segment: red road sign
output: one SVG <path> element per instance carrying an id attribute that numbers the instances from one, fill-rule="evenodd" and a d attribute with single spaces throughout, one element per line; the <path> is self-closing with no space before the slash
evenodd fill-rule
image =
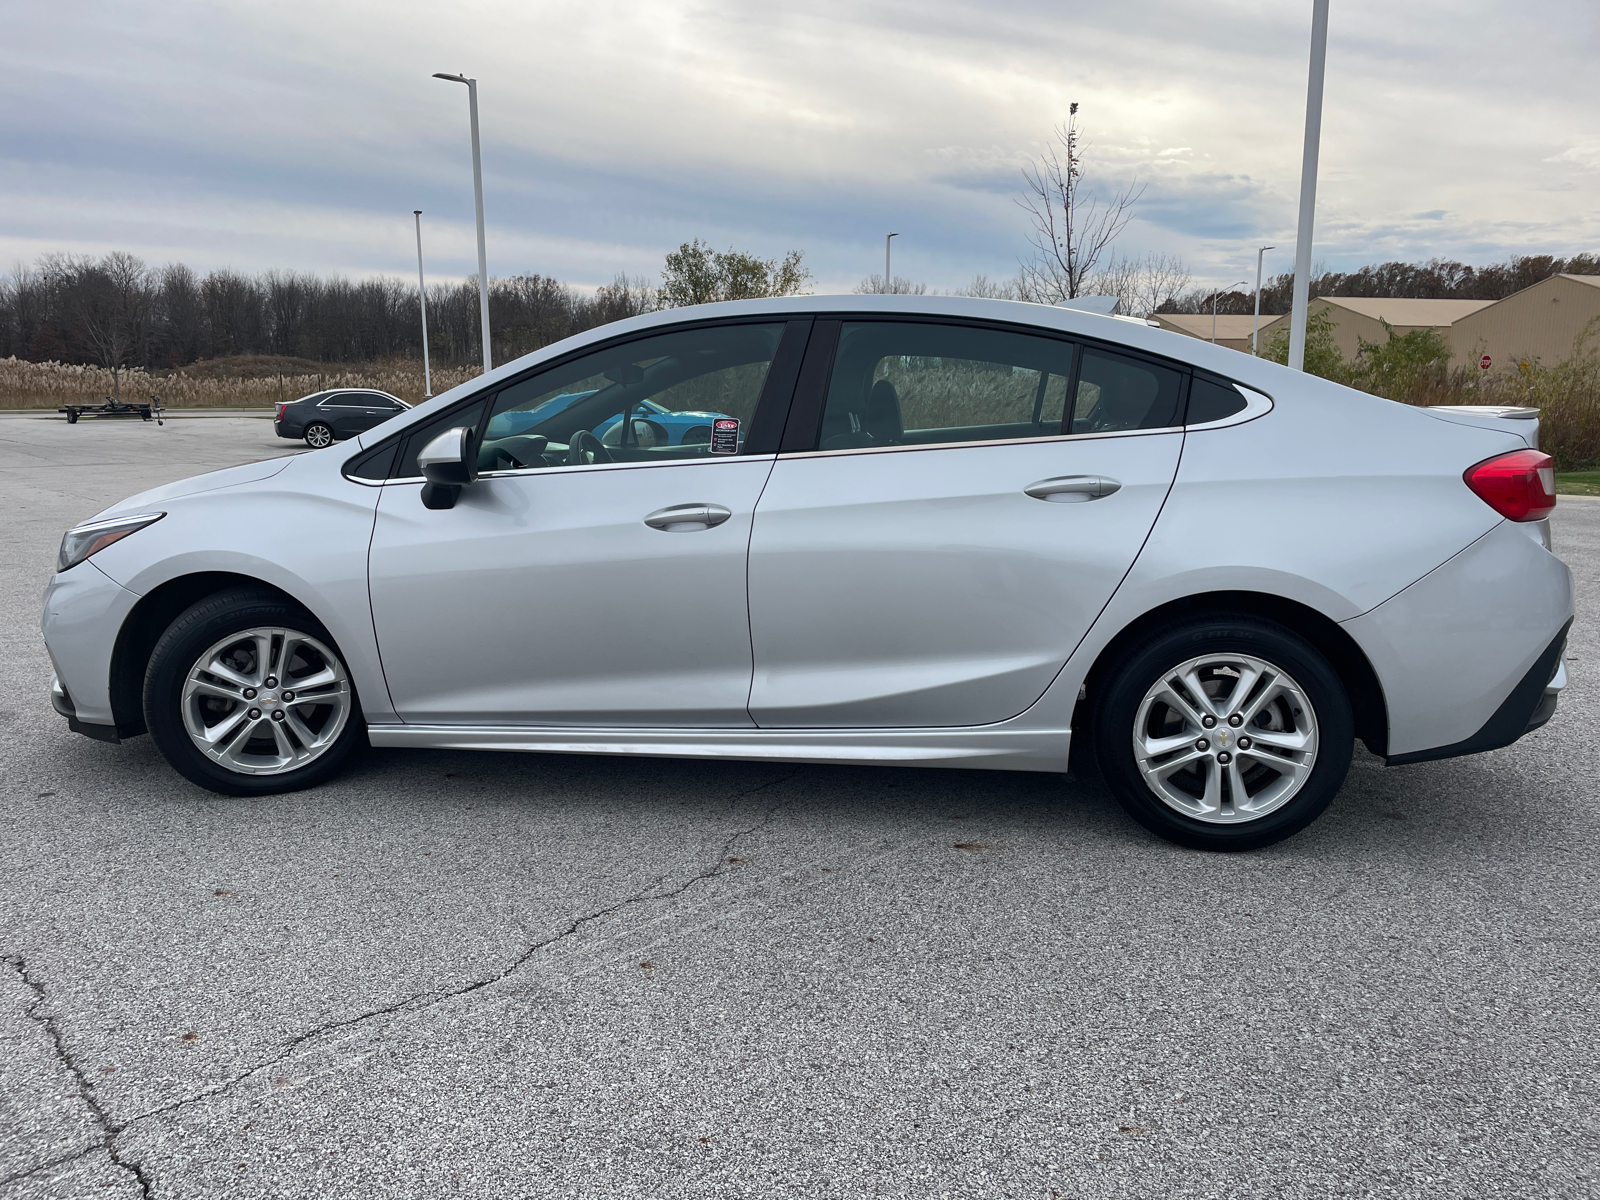
<path id="1" fill-rule="evenodd" d="M 1480 358 L 1480 368 L 1483 370 L 1488 370 L 1491 366 L 1491 359 L 1489 355 L 1485 354 Z"/>

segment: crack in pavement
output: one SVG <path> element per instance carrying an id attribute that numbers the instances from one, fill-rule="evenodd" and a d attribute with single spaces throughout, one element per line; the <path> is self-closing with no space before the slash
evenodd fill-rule
<path id="1" fill-rule="evenodd" d="M 71 1061 L 51 1020 L 46 1021 L 60 1058 L 69 1065 L 86 1100 L 106 1136 L 101 1142 L 63 1161 L 71 1161 L 104 1146 L 117 1164 L 135 1173 L 147 1197 L 153 1193 L 140 1165 L 119 1159 L 113 1141 L 133 1125 L 222 1094 L 283 1061 L 308 1042 L 338 1030 L 347 1029 L 381 1017 L 424 1010 L 504 981 L 541 951 L 570 938 L 586 926 L 634 905 L 676 898 L 696 884 L 725 872 L 727 855 L 739 841 L 766 827 L 784 806 L 782 801 L 769 807 L 757 823 L 728 835 L 712 864 L 666 892 L 658 890 L 664 877 L 659 877 L 637 893 L 598 910 L 574 918 L 558 933 L 532 944 L 496 974 L 447 991 L 420 993 L 356 1016 L 323 1024 L 291 1038 L 279 1053 L 221 1084 L 131 1117 L 120 1125 L 114 1124 L 92 1096 L 91 1085 Z M 798 766 L 784 775 L 729 797 L 730 807 L 740 800 L 791 780 L 800 770 Z M 24 974 L 25 980 L 42 1001 L 44 990 Z M 5 958 L 21 970 L 21 959 Z"/>
<path id="2" fill-rule="evenodd" d="M 0 1183 L 9 1184 L 39 1172 L 75 1161 L 98 1149 L 105 1149 L 115 1166 L 132 1174 L 147 1198 L 154 1196 L 151 1183 L 139 1161 L 122 1158 L 114 1142 L 127 1126 L 114 1124 L 94 1093 L 93 1086 L 66 1047 L 55 1017 L 38 1011 L 47 999 L 46 989 L 30 972 L 25 958 L 15 955 L 5 955 L 2 960 L 13 969 L 35 998 L 24 1009 L 24 1015 L 39 1024 L 49 1037 L 56 1058 L 67 1070 L 74 1081 L 76 1091 L 87 1107 L 94 1122 L 101 1132 L 100 1140 L 76 1153 L 10 1177 Z"/>

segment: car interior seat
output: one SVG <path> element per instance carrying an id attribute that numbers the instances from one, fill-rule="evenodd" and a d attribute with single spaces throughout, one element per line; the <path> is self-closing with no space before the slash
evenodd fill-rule
<path id="1" fill-rule="evenodd" d="M 898 394 L 892 383 L 885 378 L 874 383 L 864 400 L 844 411 L 831 410 L 826 413 L 821 445 L 822 449 L 860 448 L 873 446 L 898 444 L 903 438 L 903 420 Z"/>

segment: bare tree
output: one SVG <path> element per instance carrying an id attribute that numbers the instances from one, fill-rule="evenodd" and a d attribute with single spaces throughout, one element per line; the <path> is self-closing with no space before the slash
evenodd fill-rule
<path id="1" fill-rule="evenodd" d="M 856 294 L 890 294 L 923 295 L 927 293 L 927 284 L 922 282 L 914 283 L 905 276 L 895 276 L 892 285 L 886 290 L 883 285 L 883 275 L 873 274 L 863 279 L 852 291 Z"/>
<path id="2" fill-rule="evenodd" d="M 1014 300 L 1026 299 L 1021 278 L 1000 281 L 992 280 L 986 275 L 980 273 L 975 275 L 970 285 L 952 290 L 950 294 L 954 296 Z"/>
<path id="3" fill-rule="evenodd" d="M 1034 229 L 1029 239 L 1035 253 L 1020 265 L 1024 298 L 1042 303 L 1054 303 L 1086 294 L 1086 285 L 1104 253 L 1132 218 L 1132 207 L 1144 189 L 1132 183 L 1105 203 L 1084 191 L 1083 154 L 1088 145 L 1082 141 L 1077 122 L 1078 102 L 1070 103 L 1068 121 L 1054 132 L 1060 148 L 1049 146 L 1037 161 L 1022 169 L 1029 194 L 1017 202 L 1030 216 Z"/>
<path id="4" fill-rule="evenodd" d="M 151 298 L 148 273 L 143 261 L 125 251 L 108 253 L 98 262 L 64 256 L 47 258 L 41 263 L 46 273 L 54 276 L 65 296 L 74 334 L 92 360 L 111 371 L 114 397 L 120 400 L 120 374 L 134 359 L 148 335 Z"/>
<path id="5" fill-rule="evenodd" d="M 1146 317 L 1163 305 L 1177 300 L 1190 287 L 1191 275 L 1186 265 L 1178 257 L 1151 252 L 1141 259 L 1112 256 L 1105 268 L 1091 280 L 1091 290 L 1096 294 L 1115 296 L 1118 301 L 1118 310 L 1122 315 Z"/>

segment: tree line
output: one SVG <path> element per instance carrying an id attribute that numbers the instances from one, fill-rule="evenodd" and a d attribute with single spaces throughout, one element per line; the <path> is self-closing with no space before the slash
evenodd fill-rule
<path id="1" fill-rule="evenodd" d="M 1580 253 L 1567 257 L 1544 255 L 1513 256 L 1502 262 L 1477 267 L 1454 260 L 1435 258 L 1423 263 L 1387 262 L 1365 266 L 1350 272 L 1316 271 L 1309 281 L 1310 299 L 1326 296 L 1396 298 L 1500 300 L 1556 274 L 1600 275 L 1600 254 Z M 1293 273 L 1277 274 L 1261 286 L 1261 313 L 1277 315 L 1291 311 Z M 1191 289 L 1158 305 L 1153 311 L 1165 313 L 1212 312 L 1213 291 Z M 1239 290 L 1215 294 L 1219 314 L 1248 315 L 1254 311 L 1254 292 Z"/>
<path id="2" fill-rule="evenodd" d="M 282 269 L 250 274 L 222 268 L 202 274 L 181 263 L 152 267 L 124 251 L 96 258 L 51 254 L 0 279 L 0 357 L 161 370 L 234 355 L 274 355 L 328 363 L 357 363 L 422 354 L 416 287 L 388 277 L 356 281 Z M 590 293 L 539 273 L 490 279 L 490 317 L 495 361 L 504 361 L 600 325 L 654 310 L 706 302 L 799 293 L 812 279 L 798 250 L 779 260 L 713 248 L 696 239 L 666 256 L 660 283 L 622 275 Z M 1311 279 L 1311 295 L 1500 299 L 1556 273 L 1600 274 L 1600 254 L 1522 256 L 1479 267 L 1439 257 L 1424 263 L 1384 262 L 1349 272 L 1320 271 Z M 1061 270 L 1061 283 L 1077 294 L 1117 294 L 1125 312 L 1210 312 L 1214 293 L 1190 287 L 1187 269 L 1177 259 L 1155 254 L 1139 261 L 1114 257 L 1087 271 L 1074 246 L 1073 277 Z M 477 281 L 428 286 L 428 334 L 431 352 L 441 364 L 467 364 L 481 360 Z M 957 294 L 1051 302 L 1057 298 L 1038 273 L 1009 282 L 979 277 Z M 1262 286 L 1262 313 L 1288 312 L 1294 277 L 1283 272 Z M 1250 313 L 1254 293 L 1234 291 L 1214 296 L 1219 313 Z M 897 276 L 889 291 L 923 293 L 926 287 Z M 856 291 L 885 291 L 881 277 L 871 276 Z"/>
<path id="3" fill-rule="evenodd" d="M 117 375 L 128 367 L 161 370 L 236 355 L 273 355 L 331 363 L 353 363 L 422 355 L 417 287 L 391 278 L 353 280 L 278 269 L 248 275 L 225 267 L 202 274 L 179 262 L 155 268 L 120 250 L 98 258 L 50 254 L 31 267 L 18 266 L 0 285 L 0 357 L 103 366 Z M 495 362 L 504 361 L 597 326 L 665 307 L 797 292 L 810 280 L 799 251 L 791 251 L 782 261 L 715 249 L 696 239 L 668 255 L 660 285 L 623 275 L 589 293 L 542 274 L 527 274 L 489 280 L 490 325 Z M 427 287 L 429 353 L 444 365 L 481 361 L 478 290 L 476 279 Z"/>

